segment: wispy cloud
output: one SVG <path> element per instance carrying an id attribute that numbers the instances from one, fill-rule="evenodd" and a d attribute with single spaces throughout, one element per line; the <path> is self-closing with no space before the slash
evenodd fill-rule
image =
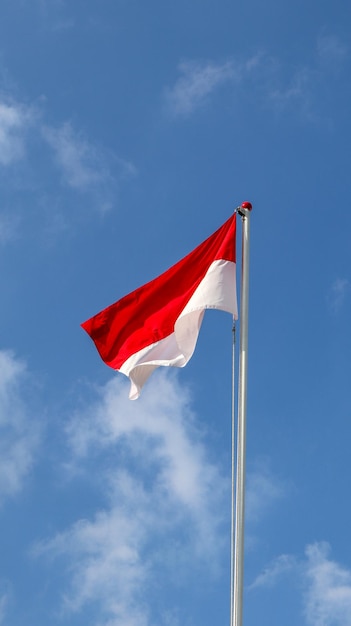
<path id="1" fill-rule="evenodd" d="M 248 589 L 250 590 L 261 587 L 263 588 L 275 586 L 285 574 L 295 569 L 297 564 L 296 558 L 294 556 L 287 554 L 283 554 L 272 561 L 257 577 Z"/>
<path id="2" fill-rule="evenodd" d="M 24 158 L 26 151 L 26 137 L 27 131 L 34 121 L 34 112 L 29 108 L 14 102 L 6 102 L 3 98 L 0 102 L 0 166 L 8 166 Z"/>
<path id="3" fill-rule="evenodd" d="M 197 108 L 203 105 L 216 88 L 234 78 L 236 74 L 234 62 L 230 61 L 220 64 L 216 64 L 212 62 L 203 63 L 192 61 L 180 63 L 179 68 L 180 76 L 173 87 L 166 92 L 166 101 L 171 112 L 175 115 L 186 116 L 190 114 Z"/>
<path id="4" fill-rule="evenodd" d="M 9 242 L 15 239 L 17 235 L 18 229 L 19 220 L 17 216 L 11 215 L 7 212 L 2 212 L 4 213 L 0 213 L 0 244 L 4 244 Z"/>
<path id="5" fill-rule="evenodd" d="M 277 76 L 276 86 L 271 88 L 268 93 L 270 102 L 276 107 L 280 109 L 284 109 L 291 106 L 297 106 L 306 113 L 310 107 L 311 87 L 316 78 L 314 71 L 311 67 L 302 67 L 295 70 L 289 78 L 287 84 L 281 85 Z"/>
<path id="6" fill-rule="evenodd" d="M 150 384 L 143 397 L 138 403 L 129 403 L 126 386 L 115 378 L 99 391 L 99 399 L 73 418 L 67 431 L 74 456 L 71 472 L 101 455 L 101 480 L 108 506 L 96 513 L 93 519 L 77 521 L 72 527 L 53 538 L 38 544 L 35 552 L 64 558 L 72 575 L 69 586 L 66 590 L 64 608 L 68 611 L 79 611 L 92 603 L 100 606 L 103 623 L 115 626 L 145 626 L 159 622 L 160 616 L 152 617 L 149 597 L 156 581 L 168 580 L 168 585 L 185 583 L 192 575 L 201 576 L 201 568 L 206 562 L 206 575 L 216 572 L 222 547 L 221 530 L 223 522 L 223 496 L 228 485 L 221 475 L 219 468 L 209 461 L 194 416 L 190 410 L 188 394 L 178 387 L 176 380 L 159 373 Z M 175 618 L 171 607 L 167 607 L 170 611 L 170 624 Z"/>
<path id="7" fill-rule="evenodd" d="M 27 3 L 36 15 L 37 27 L 43 29 L 55 32 L 57 31 L 66 30 L 74 27 L 75 21 L 69 14 L 69 7 L 67 4 L 66 0 L 22 0 L 22 2 Z"/>
<path id="8" fill-rule="evenodd" d="M 100 145 L 71 121 L 59 119 L 49 123 L 45 94 L 29 102 L 18 96 L 19 89 L 0 60 L 0 176 L 6 176 L 3 203 L 11 196 L 11 217 L 3 212 L 0 218 L 0 243 L 11 241 L 27 227 L 38 228 L 38 222 L 43 230 L 50 233 L 51 239 L 72 227 L 72 221 L 82 216 L 81 208 L 84 200 L 84 215 L 90 210 L 104 213 L 117 205 L 120 187 L 137 175 L 137 169 L 132 161 L 106 146 Z M 65 0 L 37 0 L 28 3 L 28 9 L 35 11 L 39 17 L 38 28 L 62 29 L 71 27 L 70 9 Z M 30 219 L 31 207 L 37 219 Z M 24 204 L 24 190 L 27 196 Z M 73 204 L 75 211 L 70 210 Z"/>
<path id="9" fill-rule="evenodd" d="M 305 551 L 305 557 L 301 559 L 293 555 L 285 554 L 276 558 L 260 573 L 249 587 L 248 590 L 264 590 L 282 584 L 288 575 L 294 577 L 296 589 L 301 593 L 301 611 L 304 619 L 303 623 L 307 626 L 351 626 L 351 571 L 330 558 L 331 548 L 325 541 L 308 545 Z"/>
<path id="10" fill-rule="evenodd" d="M 70 123 L 64 123 L 60 128 L 53 128 L 45 125 L 42 130 L 43 136 L 53 151 L 55 159 L 62 173 L 65 183 L 72 188 L 85 191 L 98 183 L 104 182 L 110 178 L 110 173 L 107 167 L 97 149 L 90 144 L 75 132 Z"/>
<path id="11" fill-rule="evenodd" d="M 137 485 L 120 476 L 120 485 L 116 492 L 120 506 L 97 513 L 93 521 L 81 520 L 65 532 L 43 545 L 37 551 L 44 551 L 52 556 L 68 557 L 71 574 L 71 584 L 64 597 L 63 611 L 78 612 L 86 605 L 97 603 L 101 606 L 103 618 L 118 624 L 147 624 L 145 598 L 143 593 L 149 574 L 150 563 L 143 553 L 148 534 L 151 530 L 150 526 L 152 513 L 143 505 L 129 511 L 132 493 L 134 498 L 145 496 Z"/>
<path id="12" fill-rule="evenodd" d="M 38 445 L 39 432 L 38 425 L 29 413 L 29 408 L 26 404 L 24 391 L 26 386 L 27 371 L 24 363 L 16 358 L 10 351 L 0 351 L 0 501 L 7 497 L 12 496 L 21 490 L 25 479 L 34 464 L 34 455 Z"/>
<path id="13" fill-rule="evenodd" d="M 306 552 L 307 561 L 305 574 L 307 581 L 307 586 L 305 600 L 305 612 L 307 623 L 311 626 L 351 626 L 351 571 L 334 561 L 330 559 L 330 546 L 326 543 L 317 543 L 307 547 Z"/>
<path id="14" fill-rule="evenodd" d="M 36 208 L 42 206 L 47 197 L 51 217 L 50 224 L 67 223 L 67 215 L 58 208 L 55 214 L 52 207 L 60 204 L 60 196 L 56 189 L 61 186 L 60 194 L 66 194 L 65 207 L 68 203 L 67 192 L 89 193 L 89 205 L 103 213 L 115 205 L 120 185 L 137 174 L 136 168 L 132 162 L 102 147 L 97 146 L 71 123 L 67 121 L 57 125 L 48 125 L 45 120 L 45 111 L 42 105 L 28 105 L 11 97 L 11 90 L 6 94 L 0 92 L 0 173 L 6 169 L 6 177 L 9 170 L 13 173 L 7 180 L 7 187 L 20 194 L 24 188 L 29 195 L 28 200 L 36 198 L 35 204 Z M 10 217 L 4 213 L 0 219 L 0 242 L 9 241 L 13 236 L 19 221 L 13 210 Z"/>
<path id="15" fill-rule="evenodd" d="M 262 517 L 276 501 L 284 497 L 286 493 L 286 487 L 278 477 L 273 474 L 269 467 L 269 464 L 265 461 L 261 461 L 254 471 L 248 472 L 247 481 L 246 508 L 246 516 L 249 523 L 253 523 Z"/>
<path id="16" fill-rule="evenodd" d="M 321 62 L 331 65 L 337 69 L 340 67 L 340 63 L 344 61 L 348 55 L 349 49 L 347 45 L 338 37 L 332 34 L 323 34 L 318 38 L 317 43 L 317 52 Z"/>
<path id="17" fill-rule="evenodd" d="M 11 591 L 9 583 L 7 581 L 1 580 L 0 583 L 0 625 L 6 624 L 7 614 L 8 607 L 11 599 Z"/>
<path id="18" fill-rule="evenodd" d="M 78 192 L 96 192 L 96 202 L 102 211 L 108 210 L 113 203 L 112 192 L 116 194 L 115 186 L 120 181 L 136 175 L 136 168 L 131 162 L 107 153 L 95 146 L 74 129 L 71 123 L 67 122 L 56 128 L 45 125 L 42 128 L 42 136 L 52 150 L 55 162 L 61 174 L 62 183 Z"/>
<path id="19" fill-rule="evenodd" d="M 337 278 L 333 283 L 330 288 L 327 300 L 330 311 L 335 314 L 339 313 L 343 306 L 347 297 L 351 292 L 351 284 L 349 280 L 345 278 Z"/>
<path id="20" fill-rule="evenodd" d="M 305 118 L 314 121 L 320 119 L 318 101 L 321 90 L 329 85 L 331 73 L 340 70 L 349 53 L 348 46 L 340 39 L 332 34 L 319 36 L 315 46 L 310 49 L 310 61 L 290 68 L 283 60 L 273 56 L 267 51 L 260 51 L 245 59 L 231 58 L 222 63 L 189 60 L 178 65 L 179 76 L 174 85 L 166 90 L 165 97 L 168 109 L 174 116 L 187 117 L 206 104 L 218 89 L 227 84 L 237 91 L 241 88 L 250 89 L 250 94 L 260 101 L 264 107 L 268 105 L 275 110 L 283 112 L 289 110 L 297 112 Z"/>
<path id="21" fill-rule="evenodd" d="M 272 472 L 268 459 L 259 459 L 253 468 L 247 472 L 245 506 L 245 516 L 247 524 L 246 537 L 245 542 L 248 550 L 254 550 L 260 540 L 257 530 L 261 521 L 274 510 L 277 502 L 285 498 L 290 487 L 282 481 L 279 477 Z"/>
<path id="22" fill-rule="evenodd" d="M 204 459 L 205 449 L 191 436 L 193 427 L 196 433 L 193 415 L 189 406 L 189 399 L 187 391 L 179 388 L 176 379 L 168 378 L 165 372 L 156 372 L 157 380 L 149 385 L 145 401 L 136 405 L 130 402 L 120 381 L 113 380 L 100 391 L 101 399 L 93 408 L 74 418 L 68 430 L 70 441 L 76 456 L 86 456 L 91 445 L 108 448 L 122 442 L 133 450 L 138 445 L 142 445 L 144 457 L 160 461 L 161 483 L 166 484 L 168 490 L 194 511 L 198 509 L 200 522 L 202 510 L 205 505 L 208 486 L 217 475 L 216 468 L 206 464 Z M 150 448 L 150 436 L 154 441 Z M 204 469 L 200 482 L 198 478 Z M 158 392 L 162 387 L 162 395 Z"/>
<path id="23" fill-rule="evenodd" d="M 271 75 L 272 84 L 267 83 L 267 92 L 270 102 L 277 108 L 281 110 L 291 109 L 293 107 L 307 119 L 316 121 L 320 119 L 321 108 L 318 103 L 321 99 L 319 94 L 326 88 L 330 89 L 330 79 L 333 73 L 341 71 L 348 54 L 348 48 L 339 38 L 332 34 L 324 34 L 318 38 L 314 49 L 311 49 L 311 60 L 300 66 L 294 67 L 291 71 L 276 60 L 276 72 Z M 284 81 L 283 78 L 283 68 L 284 70 Z"/>
<path id="24" fill-rule="evenodd" d="M 280 61 L 262 52 L 256 54 L 246 59 L 230 59 L 223 63 L 190 61 L 182 62 L 178 67 L 180 75 L 173 87 L 164 92 L 168 110 L 175 116 L 186 117 L 207 103 L 216 90 L 225 84 L 231 85 L 236 90 L 246 87 L 260 99 L 262 103 L 268 102 L 276 108 L 284 109 L 293 102 L 306 107 L 309 100 L 310 87 L 313 81 L 314 68 L 304 67 L 296 69 L 283 85 L 281 76 L 282 72 L 282 65 Z"/>

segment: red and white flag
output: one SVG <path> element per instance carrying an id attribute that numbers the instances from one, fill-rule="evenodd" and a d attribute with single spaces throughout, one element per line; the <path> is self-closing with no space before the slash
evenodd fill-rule
<path id="1" fill-rule="evenodd" d="M 219 229 L 189 254 L 161 275 L 108 307 L 81 325 L 93 340 L 101 357 L 106 364 L 129 377 L 131 382 L 130 399 L 138 399 L 142 387 L 153 371 L 160 365 L 184 367 L 194 352 L 205 309 L 218 309 L 231 313 L 237 319 L 236 276 L 235 272 L 236 254 L 235 246 L 236 216 L 235 212 Z"/>

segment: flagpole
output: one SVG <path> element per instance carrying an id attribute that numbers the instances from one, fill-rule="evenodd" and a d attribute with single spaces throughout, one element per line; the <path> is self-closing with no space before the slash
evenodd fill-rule
<path id="1" fill-rule="evenodd" d="M 237 444 L 237 460 L 235 506 L 235 534 L 233 562 L 233 588 L 232 593 L 233 599 L 231 611 L 231 626 L 242 626 L 243 620 L 243 591 L 244 569 L 244 533 L 245 499 L 246 448 L 246 419 L 247 397 L 247 374 L 248 352 L 248 316 L 249 294 L 249 255 L 250 233 L 250 213 L 252 209 L 251 203 L 245 201 L 237 211 L 242 219 L 242 255 L 241 278 L 240 323 L 239 348 L 238 409 Z"/>

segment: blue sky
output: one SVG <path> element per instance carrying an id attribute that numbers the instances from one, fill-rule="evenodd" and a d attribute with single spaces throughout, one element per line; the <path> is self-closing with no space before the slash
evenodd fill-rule
<path id="1" fill-rule="evenodd" d="M 244 199 L 253 202 L 251 248 L 246 535 L 244 626 L 351 626 L 350 385 L 351 348 L 350 155 L 350 5 L 339 0 L 317 2 L 198 0 L 150 0 L 3 0 L 0 23 L 0 253 L 1 257 L 0 434 L 0 626 L 206 626 L 229 623 L 231 320 L 228 314 L 207 311 L 194 357 L 184 370 L 155 372 L 137 402 L 128 401 L 128 380 L 104 366 L 79 323 L 166 269 L 218 228 Z"/>

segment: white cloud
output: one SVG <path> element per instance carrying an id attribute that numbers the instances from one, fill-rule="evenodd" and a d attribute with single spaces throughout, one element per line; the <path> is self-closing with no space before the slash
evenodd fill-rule
<path id="1" fill-rule="evenodd" d="M 11 591 L 9 583 L 7 581 L 1 580 L 0 583 L 0 625 L 6 624 L 7 613 L 8 607 L 10 603 L 11 597 Z"/>
<path id="2" fill-rule="evenodd" d="M 278 557 L 269 564 L 256 578 L 249 588 L 250 591 L 260 589 L 264 590 L 281 584 L 287 575 L 295 576 L 296 589 L 301 593 L 301 601 L 304 623 L 309 626 L 351 626 L 351 570 L 334 561 L 330 557 L 330 545 L 324 541 L 306 546 L 305 558 L 299 559 L 293 555 L 285 554 Z"/>
<path id="3" fill-rule="evenodd" d="M 284 497 L 286 488 L 282 483 L 271 471 L 266 463 L 262 461 L 255 470 L 248 473 L 247 479 L 246 502 L 246 518 L 251 524 L 261 518 L 274 503 L 275 501 Z"/>
<path id="4" fill-rule="evenodd" d="M 237 85 L 247 80 L 260 68 L 262 57 L 261 52 L 243 61 L 231 59 L 223 63 L 191 61 L 185 61 L 178 66 L 180 76 L 172 88 L 166 89 L 165 96 L 166 101 L 169 110 L 173 115 L 186 117 L 199 107 L 203 106 L 214 92 L 226 83 L 234 83 Z"/>
<path id="5" fill-rule="evenodd" d="M 26 149 L 25 145 L 26 141 L 26 134 L 28 127 L 32 124 L 34 115 L 30 109 L 17 103 L 8 103 L 3 100 L 0 103 L 0 165 L 7 166 L 22 159 L 25 155 Z"/>
<path id="6" fill-rule="evenodd" d="M 324 34 L 318 38 L 317 45 L 317 52 L 321 61 L 330 65 L 338 67 L 341 62 L 345 60 L 348 54 L 348 48 L 345 43 L 340 40 L 337 36 L 330 34 Z"/>
<path id="7" fill-rule="evenodd" d="M 8 599 L 6 595 L 2 595 L 0 598 L 0 624 L 3 624 L 4 622 L 5 615 L 7 603 L 8 603 Z"/>
<path id="8" fill-rule="evenodd" d="M 168 377 L 166 372 L 156 372 L 154 380 L 148 386 L 144 398 L 135 403 L 130 402 L 124 386 L 119 378 L 111 380 L 100 392 L 100 401 L 83 414 L 75 417 L 69 428 L 69 438 L 77 456 L 86 456 L 91 445 L 109 448 L 121 441 L 133 450 L 142 447 L 144 455 L 155 460 L 155 456 L 162 465 L 162 481 L 170 492 L 186 506 L 201 510 L 206 498 L 203 492 L 217 475 L 214 467 L 205 463 L 205 451 L 202 445 L 196 442 L 194 417 L 189 407 L 188 393 L 179 387 L 175 379 Z M 200 481 L 200 472 L 204 471 Z"/>
<path id="9" fill-rule="evenodd" d="M 320 113 L 321 109 L 320 103 L 325 100 L 321 95 L 326 88 L 330 91 L 330 79 L 335 72 L 341 71 L 343 62 L 348 54 L 348 47 L 335 35 L 321 35 L 317 40 L 316 47 L 317 55 L 313 54 L 310 61 L 290 71 L 288 67 L 283 67 L 280 61 L 272 59 L 271 69 L 274 71 L 266 74 L 266 85 L 268 100 L 277 108 L 283 110 L 293 107 L 307 119 L 314 122 L 321 121 Z"/>
<path id="10" fill-rule="evenodd" d="M 116 204 L 120 184 L 135 176 L 137 171 L 133 163 L 116 155 L 112 152 L 96 146 L 79 132 L 68 122 L 53 127 L 45 123 L 44 97 L 31 105 L 16 101 L 11 95 L 11 87 L 6 94 L 0 93 L 0 172 L 6 168 L 6 189 L 22 193 L 24 189 L 28 195 L 27 209 L 20 214 L 15 204 L 11 208 L 11 214 L 3 211 L 0 216 L 0 243 L 11 241 L 19 234 L 19 222 L 23 226 L 28 218 L 28 206 L 34 205 L 36 209 L 46 213 L 41 220 L 42 227 L 52 236 L 63 231 L 69 224 L 67 207 L 70 203 L 64 190 L 56 191 L 60 181 L 67 189 L 89 194 L 89 205 L 103 213 L 107 211 Z M 7 175 L 10 167 L 12 176 Z M 17 166 L 13 173 L 13 165 Z M 74 201 L 77 207 L 77 197 Z M 86 211 L 86 197 L 84 207 Z"/>
<path id="11" fill-rule="evenodd" d="M 307 67 L 302 67 L 295 70 L 292 74 L 287 85 L 280 85 L 269 90 L 269 98 L 274 106 L 283 109 L 292 104 L 294 106 L 298 105 L 305 113 L 309 110 L 311 93 L 316 82 L 316 76 L 313 68 Z"/>
<path id="12" fill-rule="evenodd" d="M 222 64 L 216 64 L 211 62 L 203 63 L 188 61 L 178 65 L 181 75 L 173 87 L 167 91 L 166 95 L 167 103 L 173 114 L 186 116 L 190 114 L 197 108 L 203 104 L 211 93 L 222 84 L 235 78 L 235 66 L 231 60 Z"/>
<path id="13" fill-rule="evenodd" d="M 0 244 L 6 243 L 16 238 L 18 227 L 18 223 L 19 221 L 17 216 L 14 216 L 7 213 L 0 213 Z"/>
<path id="14" fill-rule="evenodd" d="M 31 469 L 34 461 L 34 455 L 38 442 L 38 429 L 34 419 L 29 419 L 28 408 L 25 403 L 24 395 L 27 373 L 24 363 L 15 358 L 11 352 L 0 351 L 0 500 L 15 494 L 22 488 L 24 480 Z"/>
<path id="15" fill-rule="evenodd" d="M 66 16 L 68 7 L 66 0 L 22 0 L 22 2 L 27 3 L 33 11 L 35 11 L 37 27 L 44 28 L 47 30 L 56 31 L 73 27 L 75 22 L 74 22 L 73 18 Z"/>
<path id="16" fill-rule="evenodd" d="M 63 608 L 69 612 L 76 612 L 86 605 L 96 602 L 101 603 L 103 615 L 108 619 L 112 618 L 112 623 L 121 624 L 148 624 L 142 617 L 146 609 L 142 606 L 143 598 L 139 590 L 144 589 L 145 581 L 148 575 L 149 562 L 142 558 L 142 549 L 147 534 L 150 530 L 150 514 L 140 519 L 128 511 L 129 493 L 123 494 L 123 484 L 118 494 L 120 505 L 109 510 L 99 512 L 92 521 L 82 520 L 76 523 L 73 527 L 42 546 L 41 550 L 57 556 L 69 555 L 71 575 L 71 587 L 65 596 Z M 138 496 L 138 485 L 133 496 Z M 124 509 L 126 499 L 128 509 Z M 147 509 L 142 511 L 147 515 Z"/>
<path id="17" fill-rule="evenodd" d="M 54 152 L 55 159 L 62 172 L 66 184 L 75 189 L 81 190 L 85 190 L 109 179 L 110 175 L 109 171 L 98 151 L 84 139 L 75 133 L 70 123 L 64 123 L 61 127 L 57 128 L 44 126 L 42 130 L 43 136 Z"/>
<path id="18" fill-rule="evenodd" d="M 287 573 L 293 570 L 296 566 L 296 558 L 288 554 L 283 554 L 278 557 L 269 564 L 257 577 L 249 587 L 250 591 L 252 589 L 261 587 L 266 588 L 275 586 L 280 579 Z"/>
<path id="19" fill-rule="evenodd" d="M 351 571 L 329 558 L 330 548 L 327 543 L 317 543 L 307 547 L 306 552 L 307 561 L 306 568 L 307 587 L 305 601 L 305 614 L 307 619 L 307 623 L 311 626 L 351 626 Z"/>
<path id="20" fill-rule="evenodd" d="M 135 403 L 129 402 L 127 387 L 115 378 L 99 391 L 99 400 L 75 416 L 69 427 L 69 436 L 76 463 L 80 468 L 99 454 L 104 461 L 100 473 L 109 506 L 95 514 L 93 520 L 80 520 L 66 531 L 36 547 L 36 552 L 66 559 L 72 575 L 65 597 L 65 610 L 78 611 L 93 603 L 101 608 L 102 624 L 114 626 L 146 626 L 155 622 L 150 613 L 149 595 L 157 579 L 160 586 L 165 579 L 169 585 L 183 583 L 194 575 L 200 576 L 202 567 L 206 564 L 206 574 L 215 573 L 222 548 L 221 528 L 223 523 L 223 496 L 228 486 L 217 467 L 209 461 L 189 405 L 189 399 L 174 378 L 158 373 L 145 391 L 142 398 Z M 173 624 L 176 619 L 170 607 L 168 622 Z"/>
<path id="21" fill-rule="evenodd" d="M 340 311 L 343 306 L 345 302 L 346 297 L 350 294 L 351 290 L 351 285 L 349 280 L 345 278 L 337 278 L 333 283 L 330 289 L 328 296 L 328 302 L 329 308 L 332 313 L 336 314 Z"/>
<path id="22" fill-rule="evenodd" d="M 296 68 L 289 74 L 289 68 L 284 67 L 284 83 L 283 79 L 283 66 L 279 60 L 260 51 L 245 60 L 231 59 L 223 63 L 187 61 L 179 65 L 180 76 L 173 86 L 166 91 L 165 96 L 169 111 L 174 115 L 186 117 L 205 104 L 213 93 L 222 86 L 227 83 L 235 86 L 236 90 L 245 88 L 250 90 L 251 98 L 255 93 L 255 98 L 268 103 L 275 108 L 283 110 L 292 105 L 298 104 L 300 110 L 309 113 L 312 95 L 320 80 L 320 68 L 313 64 Z M 336 43 L 334 52 L 336 55 Z"/>
<path id="23" fill-rule="evenodd" d="M 61 173 L 63 183 L 74 190 L 81 192 L 94 192 L 95 198 L 94 202 L 98 205 L 102 212 L 109 210 L 115 201 L 116 191 L 116 185 L 121 181 L 136 175 L 137 171 L 132 163 L 114 155 L 106 153 L 92 144 L 80 134 L 75 131 L 70 123 L 67 122 L 56 128 L 45 125 L 42 128 L 42 136 L 53 152 L 55 162 Z"/>
<path id="24" fill-rule="evenodd" d="M 179 77 L 173 86 L 166 91 L 165 96 L 169 111 L 174 115 L 186 117 L 205 104 L 216 91 L 225 84 L 231 84 L 236 90 L 241 89 L 242 93 L 248 93 L 263 104 L 268 104 L 276 110 L 285 111 L 290 109 L 303 115 L 307 120 L 319 121 L 320 93 L 326 86 L 329 90 L 331 72 L 339 71 L 348 54 L 348 47 L 337 37 L 331 34 L 320 36 L 316 43 L 317 55 L 311 47 L 311 61 L 299 66 L 290 67 L 279 58 L 271 56 L 268 52 L 260 51 L 245 60 L 230 58 L 224 63 L 192 61 L 185 61 L 179 65 Z"/>

